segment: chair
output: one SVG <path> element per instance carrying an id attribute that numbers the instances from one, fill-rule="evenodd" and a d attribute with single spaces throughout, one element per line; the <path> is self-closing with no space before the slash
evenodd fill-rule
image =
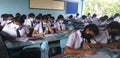
<path id="1" fill-rule="evenodd" d="M 64 49 L 66 45 L 68 39 L 64 39 L 60 40 L 61 51 L 63 55 L 64 53 Z"/>
<path id="2" fill-rule="evenodd" d="M 0 58 L 9 58 L 7 50 L 5 45 L 0 35 Z"/>

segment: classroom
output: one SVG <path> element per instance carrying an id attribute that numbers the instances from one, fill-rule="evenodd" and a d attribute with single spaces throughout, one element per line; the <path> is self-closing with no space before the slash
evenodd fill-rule
<path id="1" fill-rule="evenodd" d="M 118 0 L 113 1 L 109 0 L 103 1 L 105 0 L 0 0 L 0 58 L 120 58 L 120 12 Z"/>

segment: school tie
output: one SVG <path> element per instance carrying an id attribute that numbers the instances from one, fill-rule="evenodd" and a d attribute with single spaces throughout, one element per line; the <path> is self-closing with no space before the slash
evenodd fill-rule
<path id="1" fill-rule="evenodd" d="M 20 37 L 20 33 L 18 28 L 16 31 L 17 33 L 17 37 Z"/>
<path id="2" fill-rule="evenodd" d="M 62 26 L 60 24 L 60 30 L 62 30 Z"/>
<path id="3" fill-rule="evenodd" d="M 31 20 L 31 25 L 33 28 L 33 22 Z"/>
<path id="4" fill-rule="evenodd" d="M 45 31 L 45 27 L 42 22 L 42 27 L 43 33 Z"/>

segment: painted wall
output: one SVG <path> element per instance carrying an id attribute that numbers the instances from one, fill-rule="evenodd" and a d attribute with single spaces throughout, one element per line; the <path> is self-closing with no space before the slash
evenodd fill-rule
<path id="1" fill-rule="evenodd" d="M 61 11 L 57 10 L 48 10 L 34 9 L 30 9 L 29 6 L 29 0 L 0 0 L 0 15 L 4 13 L 10 13 L 14 15 L 16 15 L 14 14 L 18 12 L 22 14 L 26 14 L 26 15 L 32 12 L 36 14 L 36 15 L 40 13 L 45 14 L 49 13 L 53 15 L 55 18 L 59 15 L 61 14 L 65 16 L 65 17 L 71 14 L 65 14 L 65 10 Z M 82 4 L 80 0 L 79 4 L 78 8 L 79 6 L 78 11 L 78 13 L 82 14 L 81 13 L 81 4 Z M 74 14 L 73 13 L 73 15 L 74 15 Z"/>

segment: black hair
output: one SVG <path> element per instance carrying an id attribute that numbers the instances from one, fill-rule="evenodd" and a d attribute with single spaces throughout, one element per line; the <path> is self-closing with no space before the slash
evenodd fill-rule
<path id="1" fill-rule="evenodd" d="M 59 19 L 64 18 L 63 15 L 60 15 L 58 16 L 56 21 L 59 21 Z"/>
<path id="2" fill-rule="evenodd" d="M 1 17 L 4 17 L 5 15 L 6 14 L 2 14 Z"/>
<path id="3" fill-rule="evenodd" d="M 97 25 L 93 24 L 90 24 L 86 26 L 82 32 L 82 36 L 80 37 L 85 38 L 87 39 L 85 40 L 89 41 L 87 42 L 90 43 L 90 39 L 92 38 L 87 38 L 86 37 L 86 33 L 85 33 L 87 28 L 91 31 L 95 33 L 95 35 L 98 35 L 99 33 L 99 27 L 98 29 Z"/>
<path id="4" fill-rule="evenodd" d="M 104 17 L 105 20 L 109 18 L 108 17 L 106 14 Z"/>
<path id="5" fill-rule="evenodd" d="M 23 17 L 16 17 L 14 18 L 15 22 L 18 22 L 22 24 L 24 23 L 24 19 L 21 18 Z"/>
<path id="6" fill-rule="evenodd" d="M 84 15 L 83 16 L 82 14 L 82 19 L 84 19 L 88 17 Z"/>
<path id="7" fill-rule="evenodd" d="M 115 18 L 111 17 L 110 16 L 109 20 L 113 20 Z"/>
<path id="8" fill-rule="evenodd" d="M 75 14 L 78 16 L 79 16 L 79 13 Z"/>
<path id="9" fill-rule="evenodd" d="M 96 17 L 98 15 L 94 14 L 93 14 L 92 18 Z"/>
<path id="10" fill-rule="evenodd" d="M 56 18 L 52 17 L 50 18 L 54 20 Z"/>
<path id="11" fill-rule="evenodd" d="M 120 30 L 120 23 L 116 21 L 111 22 L 110 24 L 108 24 L 107 28 L 113 29 L 117 29 Z"/>
<path id="12" fill-rule="evenodd" d="M 52 17 L 52 15 L 51 14 L 47 14 L 47 17 Z"/>
<path id="13" fill-rule="evenodd" d="M 3 17 L 4 18 L 8 18 L 8 14 L 4 14 Z"/>
<path id="14" fill-rule="evenodd" d="M 38 15 L 34 18 L 38 19 L 36 20 L 40 20 L 41 17 Z"/>
<path id="15" fill-rule="evenodd" d="M 35 14 L 33 13 L 29 13 L 28 17 L 35 17 Z"/>
<path id="16" fill-rule="evenodd" d="M 16 13 L 15 17 L 20 17 L 22 15 L 20 13 Z"/>
<path id="17" fill-rule="evenodd" d="M 84 29 L 84 32 L 87 28 L 96 34 L 97 36 L 99 33 L 99 29 L 97 25 L 95 24 L 91 24 L 87 25 Z"/>
<path id="18" fill-rule="evenodd" d="M 8 14 L 8 17 L 15 17 L 11 14 Z"/>
<path id="19" fill-rule="evenodd" d="M 21 14 L 21 18 L 25 20 L 27 17 L 24 13 L 22 16 Z"/>
<path id="20" fill-rule="evenodd" d="M 73 18 L 73 15 L 70 15 L 69 17 L 70 19 Z"/>
<path id="21" fill-rule="evenodd" d="M 59 19 L 64 18 L 63 15 L 59 15 L 57 19 Z"/>
<path id="22" fill-rule="evenodd" d="M 92 14 L 88 13 L 88 16 Z"/>
<path id="23" fill-rule="evenodd" d="M 45 15 L 43 15 L 41 19 L 44 20 L 48 20 L 48 17 Z"/>
<path id="24" fill-rule="evenodd" d="M 118 14 L 117 12 L 114 16 L 115 19 L 117 17 L 120 16 L 119 12 Z"/>

